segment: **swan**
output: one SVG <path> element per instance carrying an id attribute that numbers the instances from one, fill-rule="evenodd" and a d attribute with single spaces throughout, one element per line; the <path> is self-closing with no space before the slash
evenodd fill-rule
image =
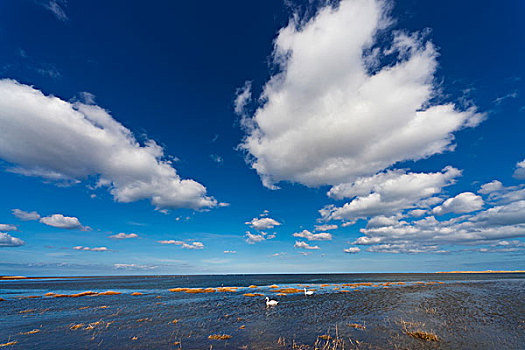
<path id="1" fill-rule="evenodd" d="M 274 306 L 278 304 L 279 302 L 275 300 L 270 300 L 267 296 L 266 299 L 266 305 L 269 306 Z"/>
<path id="2" fill-rule="evenodd" d="M 313 295 L 315 293 L 312 291 L 307 291 L 306 288 L 304 288 L 304 292 L 305 296 Z"/>

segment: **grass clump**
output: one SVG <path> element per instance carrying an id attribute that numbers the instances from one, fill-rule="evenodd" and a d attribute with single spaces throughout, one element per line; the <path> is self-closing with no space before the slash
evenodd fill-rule
<path id="1" fill-rule="evenodd" d="M 302 289 L 292 288 L 281 288 L 283 289 L 278 289 L 274 290 L 274 292 L 286 294 L 301 293 L 303 293 L 303 291 Z"/>
<path id="2" fill-rule="evenodd" d="M 81 328 L 85 326 L 84 325 L 83 323 L 78 323 L 80 324 L 73 324 L 69 327 L 71 331 L 72 330 L 76 330 Z"/>
<path id="3" fill-rule="evenodd" d="M 244 296 L 251 297 L 260 296 L 264 296 L 264 294 L 258 293 L 247 293 L 243 294 Z"/>
<path id="4" fill-rule="evenodd" d="M 20 332 L 21 335 L 27 335 L 39 333 L 41 331 L 38 329 L 33 329 L 33 330 L 25 332 Z"/>
<path id="5" fill-rule="evenodd" d="M 428 341 L 435 341 L 435 342 L 439 341 L 439 338 L 434 334 L 430 332 L 420 331 L 413 331 L 415 332 L 406 331 L 405 333 L 410 336 L 417 339 Z"/>
<path id="6" fill-rule="evenodd" d="M 130 294 L 132 295 L 130 296 L 139 296 L 144 294 L 140 292 L 134 292 Z"/>
<path id="7" fill-rule="evenodd" d="M 348 326 L 354 328 L 354 329 L 358 329 L 362 330 L 366 329 L 366 325 L 364 324 L 352 323 L 353 324 L 349 324 Z"/>
<path id="8" fill-rule="evenodd" d="M 223 334 L 211 334 L 213 335 L 209 335 L 208 339 L 213 340 L 226 340 L 232 338 L 232 336 L 231 335 Z"/>

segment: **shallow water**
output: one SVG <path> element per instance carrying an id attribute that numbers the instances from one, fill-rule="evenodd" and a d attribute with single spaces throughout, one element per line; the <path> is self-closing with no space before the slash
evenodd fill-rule
<path id="1" fill-rule="evenodd" d="M 329 335 L 344 341 L 345 349 L 493 349 L 514 349 L 525 348 L 525 274 L 331 274 L 327 275 L 265 275 L 106 277 L 67 279 L 0 281 L 0 317 L 0 344 L 12 341 L 18 342 L 6 348 L 43 349 L 93 348 L 118 349 L 172 348 L 177 349 L 282 349 L 303 348 L 313 349 L 319 335 Z M 108 290 L 117 291 L 123 294 L 60 298 L 48 297 L 25 299 L 20 297 L 49 293 L 70 294 L 86 291 L 102 292 Z M 191 294 L 183 292 L 170 292 L 169 288 L 195 288 L 218 287 L 222 286 L 243 287 L 234 292 L 223 292 Z M 306 285 L 316 293 L 307 297 L 302 293 L 279 295 L 268 287 L 273 284 L 302 289 Z M 406 333 L 424 331 L 437 335 L 438 341 L 419 340 Z M 261 293 L 279 301 L 278 306 L 266 308 L 263 296 L 249 297 L 244 293 Z M 371 282 L 374 286 L 343 287 L 341 284 Z M 214 334 L 225 334 L 232 337 L 225 340 L 214 340 L 207 338 Z M 383 286 L 385 282 L 402 282 L 406 284 Z M 131 292 L 140 292 L 145 294 L 132 297 Z M 77 329 L 69 329 L 76 324 L 84 324 Z M 365 328 L 353 328 L 351 324 L 361 325 Z M 22 334 L 33 330 L 39 331 L 31 334 Z"/>

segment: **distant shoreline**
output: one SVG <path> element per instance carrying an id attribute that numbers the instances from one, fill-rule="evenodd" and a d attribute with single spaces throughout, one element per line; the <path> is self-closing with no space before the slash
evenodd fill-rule
<path id="1" fill-rule="evenodd" d="M 105 276 L 101 275 L 99 276 L 0 276 L 0 280 L 21 280 L 32 279 L 30 280 L 39 279 L 85 279 L 105 277 L 134 277 L 135 275 L 115 275 Z M 502 273 L 525 273 L 525 270 L 485 270 L 483 271 L 450 271 L 428 272 L 392 272 L 391 274 L 479 274 Z M 188 276 L 190 275 L 136 275 L 138 277 L 167 277 L 171 276 L 175 277 Z M 351 274 L 374 274 L 376 273 L 348 273 Z M 389 274 L 391 273 L 378 272 L 377 274 Z M 323 274 L 317 273 L 312 274 L 315 275 L 321 275 Z M 235 274 L 226 274 L 229 275 L 237 275 Z M 336 274 L 343 274 L 341 273 L 333 273 Z M 241 275 L 247 275 L 245 274 L 238 274 Z M 331 273 L 325 273 L 328 274 L 333 274 Z"/>

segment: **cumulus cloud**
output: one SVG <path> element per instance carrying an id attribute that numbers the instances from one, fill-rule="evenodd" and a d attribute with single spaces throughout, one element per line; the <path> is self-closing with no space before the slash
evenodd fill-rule
<path id="1" fill-rule="evenodd" d="M 309 241 L 317 241 L 332 240 L 332 235 L 329 233 L 325 232 L 317 233 L 313 233 L 307 230 L 303 230 L 303 231 L 297 233 L 293 233 L 293 236 L 307 239 Z"/>
<path id="2" fill-rule="evenodd" d="M 65 229 L 70 229 L 89 230 L 90 228 L 81 224 L 78 218 L 74 217 L 68 217 L 61 214 L 54 214 L 49 216 L 40 218 L 40 222 L 53 227 Z"/>
<path id="3" fill-rule="evenodd" d="M 275 238 L 276 234 L 269 234 L 266 232 L 260 232 L 256 234 L 252 234 L 251 232 L 247 231 L 246 232 L 246 242 L 250 244 L 253 244 L 267 240 Z"/>
<path id="4" fill-rule="evenodd" d="M 115 200 L 119 202 L 132 202 L 148 198 L 157 209 L 191 208 L 196 209 L 215 207 L 217 203 L 215 199 L 206 195 L 206 188 L 196 181 L 180 178 L 170 160 L 165 159 L 163 149 L 154 140 L 146 140 L 142 145 L 137 141 L 131 131 L 111 117 L 107 111 L 96 105 L 89 105 L 78 102 L 71 103 L 52 96 L 47 96 L 33 87 L 19 83 L 13 80 L 3 79 L 0 84 L 0 158 L 13 165 L 10 171 L 29 176 L 36 176 L 58 181 L 77 182 L 91 177 L 97 179 L 97 187 L 108 187 Z"/>
<path id="5" fill-rule="evenodd" d="M 73 247 L 74 250 L 85 251 L 101 252 L 105 252 L 110 250 L 106 247 L 93 247 L 93 248 L 82 246 L 77 246 Z"/>
<path id="6" fill-rule="evenodd" d="M 256 170 L 265 186 L 275 189 L 280 181 L 297 182 L 308 186 L 333 185 L 352 182 L 361 177 L 368 177 L 401 161 L 420 159 L 454 149 L 454 132 L 464 128 L 477 126 L 485 116 L 474 109 L 462 110 L 453 103 L 432 103 L 433 99 L 438 93 L 434 81 L 438 54 L 432 43 L 419 33 L 394 32 L 389 33 L 393 38 L 388 47 L 382 47 L 378 42 L 378 32 L 388 27 L 393 21 L 388 14 L 389 2 L 380 0 L 343 0 L 336 6 L 326 6 L 307 22 L 294 15 L 288 25 L 280 30 L 274 45 L 273 60 L 280 70 L 265 85 L 260 99 L 261 103 L 252 115 L 245 117 L 246 136 L 239 147 L 247 152 L 250 165 Z M 374 59 L 370 60 L 370 52 L 374 53 Z"/>
<path id="7" fill-rule="evenodd" d="M 336 185 L 327 194 L 334 199 L 354 198 L 351 202 L 344 204 L 341 208 L 333 205 L 321 209 L 320 213 L 324 220 L 352 220 L 379 215 L 393 214 L 405 209 L 428 205 L 436 199 L 429 202 L 424 200 L 440 193 L 443 187 L 453 184 L 456 178 L 461 175 L 461 171 L 452 167 L 447 167 L 440 172 L 432 173 L 414 173 L 401 170 L 393 170 L 376 174 L 370 177 L 360 178 L 352 183 Z"/>
<path id="8" fill-rule="evenodd" d="M 344 249 L 345 254 L 346 253 L 353 254 L 359 253 L 360 252 L 360 248 L 358 247 L 350 247 L 346 249 Z"/>
<path id="9" fill-rule="evenodd" d="M 124 233 L 120 233 L 113 235 L 109 236 L 109 238 L 118 239 L 126 239 L 137 238 L 138 236 L 137 234 L 133 233 L 128 234 Z"/>
<path id="10" fill-rule="evenodd" d="M 263 217 L 261 218 L 254 218 L 250 221 L 249 222 L 245 222 L 245 224 L 257 230 L 266 230 L 271 229 L 282 224 L 271 218 L 267 217 Z"/>
<path id="11" fill-rule="evenodd" d="M 442 205 L 433 208 L 432 212 L 437 215 L 443 215 L 449 213 L 457 213 L 455 214 L 467 213 L 475 211 L 482 209 L 484 202 L 481 196 L 476 195 L 471 192 L 463 192 L 452 198 L 447 199 Z"/>
<path id="12" fill-rule="evenodd" d="M 301 241 L 295 241 L 294 248 L 297 248 L 311 250 L 319 250 L 320 248 L 320 247 L 316 245 L 314 246 L 309 245 L 307 242 Z"/>
<path id="13" fill-rule="evenodd" d="M 16 231 L 17 229 L 18 228 L 14 225 L 8 224 L 0 224 L 0 231 Z"/>
<path id="14" fill-rule="evenodd" d="M 234 103 L 234 110 L 236 114 L 241 116 L 244 115 L 246 106 L 251 100 L 251 82 L 247 81 L 246 81 L 243 87 L 239 89 L 237 89 L 236 96 Z"/>
<path id="15" fill-rule="evenodd" d="M 226 250 L 225 249 L 224 254 L 236 254 L 237 252 L 238 251 L 230 250 Z"/>
<path id="16" fill-rule="evenodd" d="M 31 212 L 27 212 L 19 209 L 13 209 L 12 211 L 13 215 L 20 219 L 24 221 L 28 221 L 37 220 L 41 217 L 40 216 L 36 211 Z"/>
<path id="17" fill-rule="evenodd" d="M 0 247 L 16 247 L 24 245 L 25 243 L 24 241 L 20 239 L 3 232 L 0 232 Z"/>
<path id="18" fill-rule="evenodd" d="M 324 224 L 322 225 L 315 225 L 315 230 L 318 231 L 325 231 L 334 230 L 338 228 L 339 227 L 335 224 Z"/>
<path id="19" fill-rule="evenodd" d="M 489 194 L 502 189 L 503 187 L 502 183 L 501 182 L 497 180 L 493 180 L 493 181 L 482 185 L 479 191 L 478 192 L 482 194 Z"/>
<path id="20" fill-rule="evenodd" d="M 162 241 L 157 241 L 162 244 L 167 244 L 176 245 L 180 246 L 185 249 L 202 249 L 204 248 L 204 244 L 196 241 L 189 244 L 185 242 L 181 241 L 169 240 L 160 240 Z"/>
<path id="21" fill-rule="evenodd" d="M 525 180 L 525 159 L 516 164 L 516 168 L 514 172 L 513 177 L 519 180 Z"/>

